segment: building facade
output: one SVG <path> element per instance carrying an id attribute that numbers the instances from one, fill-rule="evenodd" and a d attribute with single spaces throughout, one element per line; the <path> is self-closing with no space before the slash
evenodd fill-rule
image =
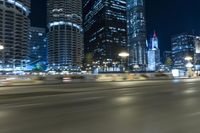
<path id="1" fill-rule="evenodd" d="M 30 12 L 30 7 L 31 1 L 29 0 L 0 0 L 0 43 L 4 48 L 4 49 L 0 51 L 1 69 L 11 71 L 16 70 L 20 70 L 25 69 L 28 58 L 29 38 L 29 34 L 30 21 L 28 17 Z"/>
<path id="2" fill-rule="evenodd" d="M 48 57 L 49 69 L 52 70 L 65 70 L 80 69 L 81 65 L 82 65 L 83 51 L 83 45 L 82 14 L 82 5 L 81 0 L 47 0 L 47 9 L 48 31 Z"/>
<path id="3" fill-rule="evenodd" d="M 30 50 L 29 57 L 30 63 L 29 61 L 30 66 L 34 67 L 32 68 L 35 69 L 40 69 L 45 70 L 47 63 L 47 45 L 46 30 L 45 28 L 33 27 L 31 27 L 30 30 Z"/>
<path id="4" fill-rule="evenodd" d="M 187 60 L 186 62 L 185 57 L 189 56 L 193 58 L 192 63 L 194 62 L 195 43 L 194 38 L 195 40 L 195 36 L 194 36 L 190 34 L 185 33 L 177 35 L 171 38 L 173 39 L 171 41 L 172 45 L 172 51 L 173 67 L 174 69 L 178 69 L 182 70 L 186 69 L 186 68 Z"/>
<path id="5" fill-rule="evenodd" d="M 126 19 L 126 0 L 83 0 L 83 9 L 84 31 L 84 38 L 85 50 L 85 54 L 92 54 L 94 62 L 101 66 L 106 62 L 110 64 L 110 66 L 120 61 L 120 59 L 118 55 L 120 52 L 127 51 L 127 29 L 126 24 L 127 26 Z"/>
<path id="6" fill-rule="evenodd" d="M 140 69 L 137 69 L 142 71 L 146 70 L 147 60 L 146 39 L 147 40 L 146 34 L 146 30 L 145 11 L 145 7 L 144 0 L 127 0 L 127 24 L 128 30 L 128 44 L 130 56 L 129 63 L 131 66 L 135 66 L 135 65 L 139 66 Z"/>

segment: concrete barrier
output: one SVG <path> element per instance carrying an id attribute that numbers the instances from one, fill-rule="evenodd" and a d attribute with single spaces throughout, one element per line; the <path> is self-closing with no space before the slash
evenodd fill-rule
<path id="1" fill-rule="evenodd" d="M 80 82 L 99 82 L 118 81 L 128 81 L 143 80 L 147 80 L 166 79 L 173 79 L 173 77 L 171 74 L 161 73 L 122 73 L 120 74 L 108 74 L 90 75 L 55 75 L 37 76 L 28 75 L 24 76 L 12 76 L 14 75 L 8 76 L 0 76 L 0 86 L 22 85 L 29 85 L 48 84 L 69 83 Z"/>

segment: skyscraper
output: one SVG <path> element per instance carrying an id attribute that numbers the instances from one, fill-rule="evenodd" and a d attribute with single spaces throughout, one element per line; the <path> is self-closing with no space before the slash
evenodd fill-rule
<path id="1" fill-rule="evenodd" d="M 28 59 L 28 52 L 29 36 L 28 32 L 29 32 L 30 21 L 28 17 L 30 12 L 30 0 L 0 0 L 0 45 L 4 45 L 4 49 L 0 51 L 1 69 L 6 70 L 20 70 L 25 68 L 26 63 Z"/>
<path id="2" fill-rule="evenodd" d="M 159 69 L 161 63 L 160 62 L 160 50 L 158 44 L 158 38 L 156 32 L 154 32 L 154 34 L 152 38 L 151 39 L 150 43 L 148 47 L 148 53 L 147 51 L 148 55 L 147 53 L 148 61 L 148 69 L 146 70 L 151 71 L 155 71 Z"/>
<path id="3" fill-rule="evenodd" d="M 152 50 L 156 50 L 159 49 L 158 44 L 158 38 L 156 32 L 154 30 L 154 34 L 152 38 L 151 39 L 151 48 Z"/>
<path id="4" fill-rule="evenodd" d="M 43 66 L 47 65 L 47 45 L 46 32 L 45 28 L 33 27 L 31 27 L 30 30 L 30 52 L 29 54 L 30 62 L 29 64 L 35 68 L 39 66 Z M 44 67 L 43 69 L 45 69 Z"/>
<path id="5" fill-rule="evenodd" d="M 147 41 L 146 33 L 145 14 L 144 1 L 142 0 L 127 0 L 127 18 L 128 30 L 128 44 L 130 57 L 129 60 L 129 64 L 132 66 L 139 66 L 140 69 L 137 70 L 145 70 L 147 62 L 146 59 L 146 39 Z"/>
<path id="6" fill-rule="evenodd" d="M 82 7 L 81 0 L 47 0 L 47 6 L 48 34 L 48 57 L 49 69 L 59 70 L 78 69 L 81 67 L 83 55 L 83 44 L 82 23 Z"/>
<path id="7" fill-rule="evenodd" d="M 186 65 L 187 61 L 185 59 L 186 55 L 187 56 L 193 57 L 191 58 L 194 59 L 195 47 L 195 36 L 187 33 L 182 33 L 184 34 L 180 34 L 173 37 L 172 38 L 171 43 L 172 41 L 172 57 L 173 61 L 174 65 L 173 63 L 173 68 L 177 69 L 184 70 L 186 69 Z"/>
<path id="8" fill-rule="evenodd" d="M 120 52 L 128 50 L 127 49 L 127 42 L 126 35 L 127 37 L 126 8 L 126 0 L 83 0 L 83 9 L 84 31 L 84 36 L 85 52 L 86 54 L 91 53 L 93 56 L 95 62 L 99 62 L 100 66 L 104 62 L 109 60 L 111 62 L 118 62 L 120 59 L 118 55 Z"/>

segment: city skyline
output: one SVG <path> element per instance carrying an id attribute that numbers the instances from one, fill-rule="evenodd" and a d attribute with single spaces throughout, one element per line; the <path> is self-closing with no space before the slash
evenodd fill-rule
<path id="1" fill-rule="evenodd" d="M 160 46 L 160 48 L 162 52 L 166 50 L 171 50 L 171 36 L 184 32 L 190 32 L 194 31 L 199 32 L 200 30 L 200 18 L 198 14 L 195 12 L 198 12 L 198 5 L 200 5 L 200 1 L 196 0 L 190 0 L 185 1 L 179 0 L 170 0 L 166 1 L 154 0 L 146 0 L 146 8 L 147 30 L 148 40 L 152 35 L 152 31 L 156 30 L 158 34 Z M 32 12 L 31 14 L 32 26 L 46 27 L 46 21 L 45 17 L 46 13 L 46 5 L 45 7 L 46 0 L 36 0 L 32 1 Z M 37 15 L 40 14 L 39 16 Z"/>
<path id="2" fill-rule="evenodd" d="M 200 29 L 200 0 L 0 0 L 0 120 L 0 133 L 105 133 L 200 133 L 200 107 L 198 106 L 200 101 Z"/>

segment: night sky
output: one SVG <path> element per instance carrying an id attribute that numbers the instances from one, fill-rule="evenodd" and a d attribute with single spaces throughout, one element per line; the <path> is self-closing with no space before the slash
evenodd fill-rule
<path id="1" fill-rule="evenodd" d="M 200 29 L 200 0 L 146 0 L 146 13 L 147 25 L 148 39 L 152 35 L 154 30 L 156 30 L 159 38 L 159 43 L 161 50 L 162 51 L 166 50 L 170 50 L 170 40 L 171 36 L 184 32 L 192 32 L 199 33 Z M 46 0 L 32 0 L 32 5 L 31 22 L 32 26 L 46 27 Z"/>

